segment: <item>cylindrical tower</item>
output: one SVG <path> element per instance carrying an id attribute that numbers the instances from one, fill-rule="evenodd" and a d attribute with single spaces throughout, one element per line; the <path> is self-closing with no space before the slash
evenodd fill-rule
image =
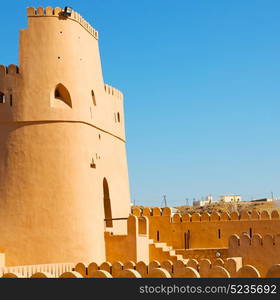
<path id="1" fill-rule="evenodd" d="M 6 254 L 7 265 L 15 265 L 82 261 L 87 262 L 105 260 L 104 228 L 120 233 L 125 225 L 110 219 L 128 217 L 130 206 L 129 188 L 125 144 L 123 101 L 122 93 L 107 85 L 103 81 L 98 45 L 98 33 L 77 13 L 73 11 L 70 16 L 64 16 L 60 8 L 31 8 L 27 8 L 28 20 L 28 28 L 20 31 L 20 49 L 19 68 L 13 65 L 6 67 L 0 65 L 0 250 Z"/>

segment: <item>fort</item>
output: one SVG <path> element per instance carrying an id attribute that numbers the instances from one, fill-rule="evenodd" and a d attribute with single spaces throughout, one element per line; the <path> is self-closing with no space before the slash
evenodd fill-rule
<path id="1" fill-rule="evenodd" d="M 67 16 L 61 8 L 28 7 L 27 11 L 28 28 L 20 30 L 19 53 L 19 65 L 0 66 L 0 275 L 4 278 L 54 278 L 124 278 L 159 277 L 163 278 L 236 277 L 280 277 L 280 216 L 277 208 L 271 211 L 258 209 L 217 213 L 173 213 L 171 208 L 131 207 L 126 149 L 125 124 L 122 93 L 104 82 L 102 72 L 98 43 L 98 32 L 73 9 Z"/>

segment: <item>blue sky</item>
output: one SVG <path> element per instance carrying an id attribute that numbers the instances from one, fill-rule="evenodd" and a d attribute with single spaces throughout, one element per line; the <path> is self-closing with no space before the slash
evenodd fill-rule
<path id="1" fill-rule="evenodd" d="M 254 197 L 280 196 L 280 141 L 279 137 L 280 83 L 280 0 L 237 0 L 233 1 L 217 0 L 123 0 L 37 1 L 11 0 L 2 2 L 0 64 L 18 63 L 18 30 L 27 26 L 25 11 L 27 6 L 71 6 L 77 11 L 99 31 L 104 81 L 122 90 L 125 95 L 127 150 L 132 200 L 137 204 L 160 206 L 163 194 L 167 196 L 168 205 L 182 205 L 188 197 L 190 202 L 212 193 L 215 199 L 224 194 L 241 194 L 246 201 Z"/>

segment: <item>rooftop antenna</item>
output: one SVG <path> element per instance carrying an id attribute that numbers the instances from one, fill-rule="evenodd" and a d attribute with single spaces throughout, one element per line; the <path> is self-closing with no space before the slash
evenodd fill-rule
<path id="1" fill-rule="evenodd" d="M 165 206 L 163 207 L 167 207 L 167 204 L 166 195 L 163 195 L 163 199 L 162 204 Z"/>

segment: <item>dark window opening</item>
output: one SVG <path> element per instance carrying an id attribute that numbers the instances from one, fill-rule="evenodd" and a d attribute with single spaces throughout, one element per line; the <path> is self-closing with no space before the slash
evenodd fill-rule
<path id="1" fill-rule="evenodd" d="M 94 106 L 96 106 L 96 100 L 95 95 L 93 90 L 91 90 L 92 101 L 93 101 Z"/>
<path id="2" fill-rule="evenodd" d="M 72 103 L 70 94 L 66 87 L 63 84 L 59 83 L 56 87 L 54 93 L 54 98 L 62 101 L 66 104 L 72 108 Z"/>
<path id="3" fill-rule="evenodd" d="M 160 235 L 158 230 L 157 232 L 157 241 L 161 240 L 160 239 Z"/>
<path id="4" fill-rule="evenodd" d="M 221 231 L 222 230 L 218 229 L 218 239 L 222 238 L 221 237 Z"/>
<path id="5" fill-rule="evenodd" d="M 10 106 L 14 105 L 13 104 L 13 97 L 11 93 L 10 98 Z"/>
<path id="6" fill-rule="evenodd" d="M 111 203 L 109 189 L 108 183 L 106 178 L 104 178 L 103 181 L 103 194 L 104 212 L 106 227 L 113 227 L 112 213 L 111 208 Z"/>
<path id="7" fill-rule="evenodd" d="M 118 112 L 117 115 L 118 122 L 120 122 L 120 114 Z"/>
<path id="8" fill-rule="evenodd" d="M 249 229 L 249 235 L 251 239 L 252 236 L 252 228 Z"/>
<path id="9" fill-rule="evenodd" d="M 184 243 L 185 249 L 189 249 L 190 247 L 190 230 L 188 230 L 188 231 L 184 233 Z"/>
<path id="10" fill-rule="evenodd" d="M 0 93 L 0 103 L 3 103 L 1 104 L 5 103 L 5 94 L 1 92 Z"/>

